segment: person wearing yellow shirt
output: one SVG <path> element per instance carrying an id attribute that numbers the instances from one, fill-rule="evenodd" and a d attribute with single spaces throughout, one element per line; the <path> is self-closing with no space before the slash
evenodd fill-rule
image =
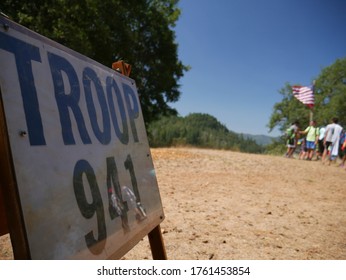
<path id="1" fill-rule="evenodd" d="M 316 121 L 312 121 L 314 120 L 310 121 L 310 125 L 303 131 L 300 131 L 300 134 L 306 135 L 306 140 L 307 156 L 307 160 L 312 160 L 318 141 L 319 135 L 319 130 L 316 126 Z"/>

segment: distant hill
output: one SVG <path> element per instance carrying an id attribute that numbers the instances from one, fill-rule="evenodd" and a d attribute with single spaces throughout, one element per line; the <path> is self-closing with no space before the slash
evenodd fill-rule
<path id="1" fill-rule="evenodd" d="M 272 143 L 276 138 L 275 137 L 271 137 L 266 135 L 257 135 L 247 134 L 239 133 L 246 139 L 251 139 L 255 141 L 258 145 L 265 146 Z"/>
<path id="2" fill-rule="evenodd" d="M 196 113 L 192 113 L 185 117 L 173 116 L 161 118 L 161 119 L 150 124 L 148 128 L 148 133 L 149 143 L 151 147 L 187 146 L 191 146 L 207 148 L 231 150 L 252 153 L 263 153 L 264 149 L 262 145 L 258 144 L 255 140 L 250 137 L 245 137 L 239 134 L 229 130 L 214 117 L 208 114 Z"/>

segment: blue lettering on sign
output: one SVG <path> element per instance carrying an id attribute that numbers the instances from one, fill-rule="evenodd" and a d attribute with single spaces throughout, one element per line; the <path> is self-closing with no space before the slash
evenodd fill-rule
<path id="1" fill-rule="evenodd" d="M 123 97 L 116 81 L 112 76 L 107 76 L 104 83 L 100 79 L 94 69 L 90 67 L 84 67 L 82 74 L 82 81 L 79 81 L 78 74 L 72 64 L 66 58 L 51 52 L 47 52 L 48 61 L 54 90 L 54 94 L 60 120 L 62 139 L 65 145 L 76 145 L 76 131 L 73 131 L 72 122 L 72 118 L 75 120 L 80 138 L 83 144 L 91 144 L 92 142 L 90 135 L 86 125 L 86 119 L 80 106 L 81 94 L 83 90 L 87 110 L 92 130 L 96 138 L 101 144 L 106 145 L 110 143 L 112 137 L 111 124 L 112 123 L 116 137 L 124 144 L 128 144 L 129 140 L 129 131 L 128 120 L 130 126 L 134 142 L 139 142 L 135 120 L 139 117 L 139 105 L 134 90 L 128 84 L 122 83 Z M 28 132 L 30 144 L 34 146 L 46 144 L 37 94 L 32 66 L 32 61 L 42 62 L 39 48 L 28 43 L 12 37 L 4 33 L 0 33 L 0 48 L 13 54 L 15 58 Z M 101 119 L 97 120 L 100 114 Z"/>
<path id="2" fill-rule="evenodd" d="M 110 77 L 107 77 L 106 81 L 107 95 L 110 112 L 113 123 L 113 126 L 116 134 L 119 139 L 123 144 L 127 144 L 129 140 L 127 120 L 125 111 L 124 104 L 119 88 L 116 83 L 114 79 Z M 113 98 L 113 93 L 114 91 L 117 101 L 118 107 L 120 114 L 123 131 L 120 130 L 119 123 L 117 119 L 114 101 Z"/>
<path id="3" fill-rule="evenodd" d="M 134 92 L 132 88 L 128 85 L 127 84 L 123 84 L 123 88 L 125 96 L 125 100 L 126 102 L 129 115 L 131 128 L 135 143 L 139 141 L 138 138 L 137 132 L 134 119 L 135 120 L 139 115 L 139 111 L 138 104 L 136 101 L 136 97 Z"/>
<path id="4" fill-rule="evenodd" d="M 93 69 L 86 67 L 83 72 L 83 79 L 84 89 L 86 100 L 88 110 L 91 123 L 94 133 L 98 140 L 103 144 L 107 144 L 110 142 L 111 138 L 110 124 L 110 120 L 107 103 L 103 89 L 100 81 L 97 75 Z M 95 86 L 99 102 L 100 102 L 100 107 L 102 111 L 103 127 L 103 133 L 99 128 L 97 120 L 97 116 L 93 100 L 91 86 L 92 81 Z"/>
<path id="5" fill-rule="evenodd" d="M 88 134 L 83 117 L 82 113 L 78 105 L 80 97 L 80 88 L 77 74 L 74 69 L 72 65 L 64 58 L 54 54 L 48 52 L 48 56 L 54 87 L 55 96 L 59 112 L 60 119 L 62 131 L 63 140 L 65 145 L 75 144 L 75 142 L 72 131 L 72 127 L 71 120 L 69 112 L 69 107 L 73 113 L 75 118 L 78 125 L 78 129 L 82 140 L 84 144 L 90 144 L 91 140 Z M 65 72 L 69 80 L 71 92 L 66 94 L 65 91 L 65 87 L 62 72 Z"/>
<path id="6" fill-rule="evenodd" d="M 15 58 L 21 93 L 28 130 L 29 139 L 31 145 L 45 145 L 46 143 L 43 131 L 43 127 L 39 107 L 36 89 L 35 87 L 31 61 L 36 61 L 41 62 L 39 48 L 0 32 L 0 48 L 14 54 Z"/>

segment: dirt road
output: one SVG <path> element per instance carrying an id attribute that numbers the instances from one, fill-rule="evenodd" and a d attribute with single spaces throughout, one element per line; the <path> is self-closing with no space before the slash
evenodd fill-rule
<path id="1" fill-rule="evenodd" d="M 253 260 L 292 259 L 299 260 L 316 259 L 346 259 L 346 170 L 336 166 L 327 166 L 315 161 L 310 162 L 265 155 L 253 155 L 226 151 L 185 148 L 166 148 L 164 149 L 152 149 L 152 153 L 166 218 L 161 225 L 168 258 L 177 260 L 186 259 L 196 260 L 201 259 L 249 259 Z M 124 256 L 124 259 L 151 259 L 151 251 L 146 237 L 137 246 Z M 12 259 L 8 236 L 0 237 L 0 259 Z"/>

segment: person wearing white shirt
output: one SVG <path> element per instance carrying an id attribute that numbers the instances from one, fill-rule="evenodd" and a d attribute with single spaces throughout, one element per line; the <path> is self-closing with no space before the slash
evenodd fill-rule
<path id="1" fill-rule="evenodd" d="M 326 159 L 328 154 L 329 147 L 331 146 L 332 142 L 332 137 L 334 130 L 335 125 L 338 123 L 338 118 L 333 117 L 335 118 L 332 119 L 332 123 L 328 124 L 326 127 L 324 141 L 323 140 L 324 146 L 324 151 L 322 157 L 322 159 L 323 163 Z"/>
<path id="2" fill-rule="evenodd" d="M 322 158 L 324 151 L 324 143 L 325 133 L 326 129 L 325 126 L 323 126 L 319 128 L 318 146 L 317 153 L 317 159 L 318 161 L 321 157 Z"/>
<path id="3" fill-rule="evenodd" d="M 331 147 L 330 158 L 330 162 L 332 161 L 336 161 L 337 157 L 339 153 L 340 141 L 341 134 L 343 129 L 337 122 L 334 127 L 334 128 L 331 141 L 332 142 Z"/>

